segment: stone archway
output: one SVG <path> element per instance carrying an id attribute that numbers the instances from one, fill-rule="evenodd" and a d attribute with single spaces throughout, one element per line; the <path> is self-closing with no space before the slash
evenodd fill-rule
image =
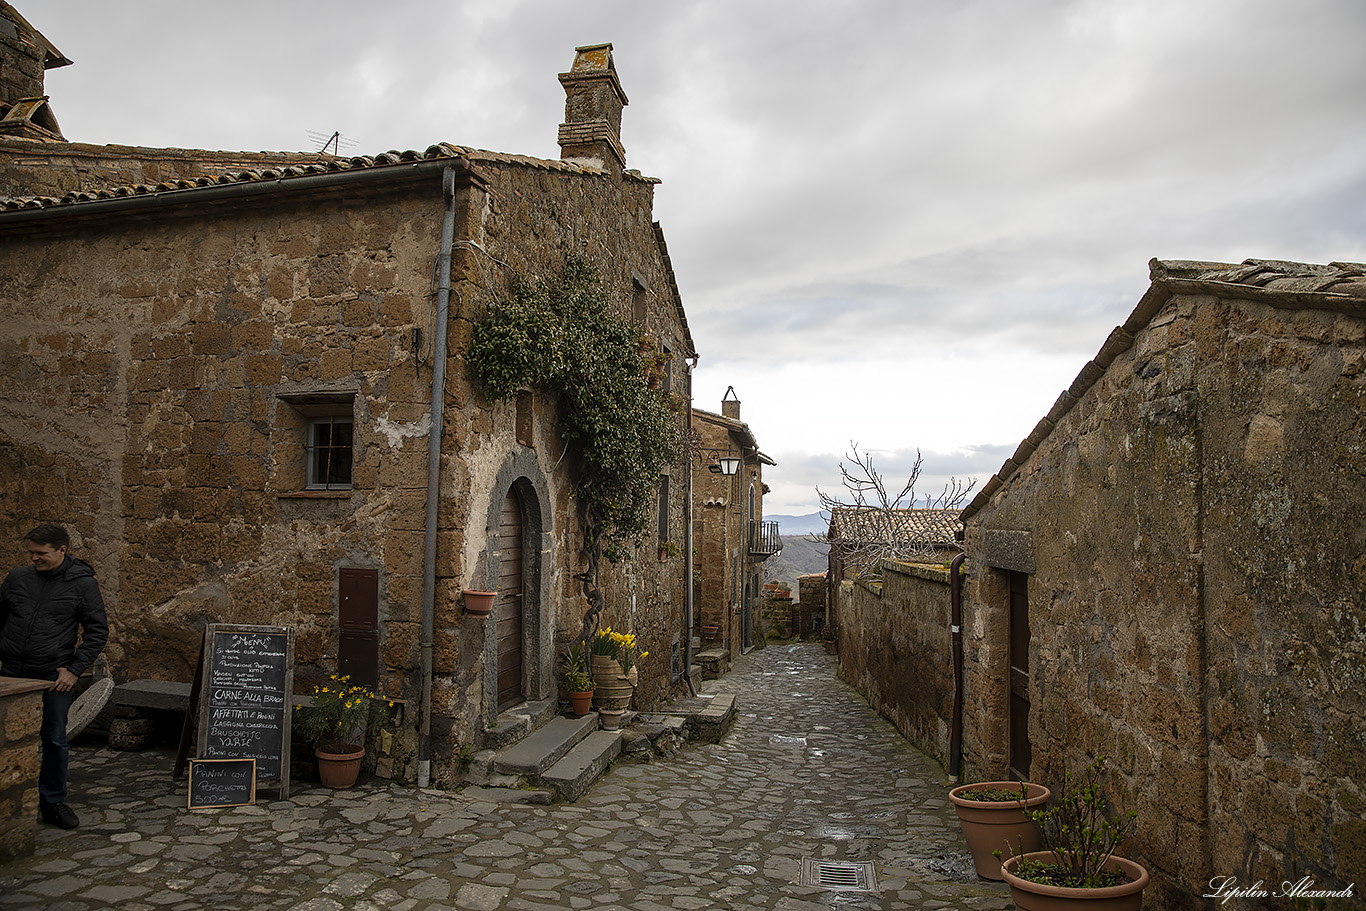
<path id="1" fill-rule="evenodd" d="M 554 564 L 549 485 L 532 450 L 510 454 L 499 471 L 491 493 L 486 526 L 487 542 L 483 575 L 500 591 L 495 614 L 496 633 L 487 637 L 484 646 L 484 670 L 485 712 L 489 718 L 522 702 L 554 697 L 554 614 L 549 597 L 551 587 L 546 581 Z"/>

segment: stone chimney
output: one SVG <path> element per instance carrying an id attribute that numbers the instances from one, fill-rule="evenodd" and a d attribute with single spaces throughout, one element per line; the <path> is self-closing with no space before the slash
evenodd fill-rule
<path id="1" fill-rule="evenodd" d="M 35 29 L 5 0 L 0 0 L 0 134 L 44 141 L 65 141 L 44 92 L 45 70 L 71 64 L 44 36 Z"/>
<path id="2" fill-rule="evenodd" d="M 734 391 L 733 386 L 729 386 L 722 400 L 722 416 L 735 420 L 740 420 L 740 401 Z"/>
<path id="3" fill-rule="evenodd" d="M 619 173 L 625 169 L 626 155 L 620 139 L 622 110 L 629 102 L 619 82 L 611 55 L 612 45 L 608 43 L 576 48 L 576 56 L 570 72 L 560 74 L 559 78 L 566 92 L 565 122 L 560 125 L 558 137 L 562 159 Z"/>

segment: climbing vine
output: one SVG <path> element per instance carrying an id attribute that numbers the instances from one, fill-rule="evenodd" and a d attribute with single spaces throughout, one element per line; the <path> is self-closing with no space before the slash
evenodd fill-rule
<path id="1" fill-rule="evenodd" d="M 593 268 L 581 258 L 569 256 L 558 276 L 550 280 L 513 279 L 511 299 L 497 302 L 474 324 L 469 356 L 474 375 L 492 398 L 505 400 L 527 385 L 545 388 L 558 396 L 561 436 L 577 453 L 582 470 L 575 491 L 587 512 L 590 560 L 599 552 L 616 563 L 642 535 L 649 519 L 661 470 L 678 451 L 682 431 L 667 393 L 651 388 L 646 376 L 654 360 L 637 327 L 616 315 L 598 287 Z"/>

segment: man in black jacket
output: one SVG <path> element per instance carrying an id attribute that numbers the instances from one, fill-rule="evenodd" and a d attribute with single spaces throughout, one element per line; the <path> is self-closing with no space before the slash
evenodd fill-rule
<path id="1" fill-rule="evenodd" d="M 63 527 L 41 524 L 27 535 L 31 565 L 12 570 L 0 586 L 0 675 L 55 681 L 52 687 L 44 692 L 41 731 L 42 754 L 39 781 L 40 814 L 44 821 L 70 830 L 80 824 L 76 814 L 66 805 L 68 750 L 66 731 L 67 717 L 77 679 L 92 665 L 107 641 L 108 631 L 104 605 L 91 565 L 68 554 L 69 536 Z"/>

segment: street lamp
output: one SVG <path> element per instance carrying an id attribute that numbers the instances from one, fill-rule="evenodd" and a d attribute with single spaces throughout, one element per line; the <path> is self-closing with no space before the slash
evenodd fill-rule
<path id="1" fill-rule="evenodd" d="M 727 476 L 733 476 L 737 474 L 741 463 L 741 459 L 731 456 L 718 458 L 718 462 L 708 467 L 710 471 Z"/>

